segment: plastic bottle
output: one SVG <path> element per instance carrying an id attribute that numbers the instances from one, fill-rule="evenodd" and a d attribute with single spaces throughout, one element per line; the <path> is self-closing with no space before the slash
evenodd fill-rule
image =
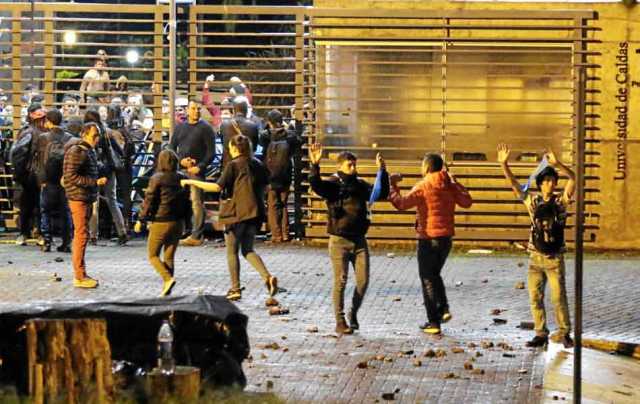
<path id="1" fill-rule="evenodd" d="M 173 374 L 175 371 L 175 361 L 173 357 L 173 333 L 168 320 L 164 320 L 158 334 L 158 367 L 163 374 Z"/>

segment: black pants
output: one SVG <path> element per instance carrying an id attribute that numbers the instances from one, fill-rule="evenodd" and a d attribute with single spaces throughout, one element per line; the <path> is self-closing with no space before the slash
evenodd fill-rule
<path id="1" fill-rule="evenodd" d="M 132 210 L 132 202 L 131 198 L 132 188 L 132 180 L 131 167 L 125 167 L 125 169 L 121 171 L 116 171 L 117 197 L 122 203 L 122 213 L 125 225 L 125 231 L 128 231 L 130 226 Z"/>
<path id="2" fill-rule="evenodd" d="M 448 303 L 444 284 L 440 274 L 450 251 L 452 246 L 451 237 L 441 237 L 430 239 L 419 239 L 417 253 L 419 269 L 419 274 L 422 286 L 423 297 L 429 323 L 440 324 L 442 315 L 448 308 Z"/>
<path id="3" fill-rule="evenodd" d="M 40 227 L 39 220 L 40 191 L 35 176 L 30 174 L 24 182 L 20 182 L 18 201 L 19 209 L 20 232 L 25 238 L 29 238 L 31 236 L 31 232 L 34 226 Z"/>

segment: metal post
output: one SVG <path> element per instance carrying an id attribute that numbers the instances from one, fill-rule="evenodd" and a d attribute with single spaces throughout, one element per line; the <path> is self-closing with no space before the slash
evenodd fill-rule
<path id="1" fill-rule="evenodd" d="M 176 8 L 176 4 L 175 0 L 170 0 L 169 33 L 169 99 L 170 119 L 169 138 L 171 141 L 175 127 L 175 103 L 176 81 Z"/>
<path id="2" fill-rule="evenodd" d="M 31 0 L 30 5 L 31 15 L 30 38 L 30 62 L 31 66 L 30 73 L 30 79 L 31 91 L 35 90 L 34 89 L 34 75 L 35 73 L 33 67 L 35 65 L 34 56 L 34 46 L 35 48 L 34 39 L 34 30 L 35 20 L 34 16 L 35 12 L 35 0 Z"/>
<path id="3" fill-rule="evenodd" d="M 581 404 L 581 367 L 582 313 L 583 271 L 583 248 L 585 193 L 584 187 L 585 173 L 585 99 L 586 73 L 584 65 L 586 57 L 584 53 L 585 47 L 585 30 L 581 28 L 585 22 L 582 18 L 575 21 L 578 37 L 573 50 L 582 52 L 573 54 L 579 56 L 575 60 L 577 65 L 576 112 L 576 184 L 577 188 L 575 230 L 575 303 L 575 322 L 574 331 L 575 337 L 573 371 L 573 395 L 574 403 Z"/>

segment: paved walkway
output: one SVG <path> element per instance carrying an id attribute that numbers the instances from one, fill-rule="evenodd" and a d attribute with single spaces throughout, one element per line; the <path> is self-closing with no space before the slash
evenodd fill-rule
<path id="1" fill-rule="evenodd" d="M 266 290 L 257 273 L 242 262 L 242 282 L 246 289 L 238 306 L 250 317 L 249 330 L 253 358 L 245 363 L 249 391 L 272 392 L 290 402 L 374 402 L 393 397 L 400 402 L 536 402 L 541 399 L 545 354 L 522 346 L 532 333 L 515 327 L 522 321 L 530 321 L 527 291 L 514 288 L 517 282 L 526 281 L 526 255 L 476 256 L 461 254 L 451 256 L 443 272 L 454 319 L 446 325 L 444 337 L 436 338 L 424 335 L 416 326 L 426 319 L 417 277 L 417 266 L 414 254 L 387 256 L 386 251 L 375 251 L 372 255 L 370 288 L 360 316 L 361 330 L 353 336 L 335 337 L 331 305 L 332 272 L 325 249 L 290 246 L 277 248 L 259 244 L 257 248 L 268 266 L 288 292 L 277 297 L 290 312 L 287 316 L 269 316 L 264 305 Z M 100 279 L 101 287 L 94 291 L 76 290 L 71 285 L 70 256 L 56 253 L 43 254 L 34 247 L 0 246 L 0 304 L 12 304 L 48 300 L 131 299 L 158 295 L 160 279 L 146 261 L 146 252 L 142 240 L 125 247 L 118 247 L 111 243 L 89 249 L 87 259 L 90 274 Z M 640 297 L 636 287 L 640 266 L 637 259 L 588 259 L 585 265 L 584 332 L 589 337 L 637 342 L 640 335 Z M 224 294 L 229 286 L 224 250 L 210 243 L 203 247 L 177 249 L 177 294 Z M 572 260 L 567 260 L 569 299 L 573 301 Z M 52 281 L 53 272 L 63 277 L 61 282 Z M 506 324 L 494 324 L 494 317 L 506 320 Z M 498 315 L 490 314 L 493 309 L 505 310 Z"/>

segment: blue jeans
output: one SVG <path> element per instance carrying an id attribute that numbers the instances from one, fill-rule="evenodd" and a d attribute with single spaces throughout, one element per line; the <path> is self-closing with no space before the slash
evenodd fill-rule
<path id="1" fill-rule="evenodd" d="M 41 189 L 40 196 L 40 207 L 41 213 L 40 230 L 43 237 L 47 242 L 51 243 L 52 239 L 51 230 L 51 222 L 54 217 L 60 217 L 62 226 L 61 231 L 61 235 L 64 246 L 70 246 L 72 227 L 72 221 L 68 203 L 64 190 L 61 186 L 57 185 L 44 184 Z"/>

